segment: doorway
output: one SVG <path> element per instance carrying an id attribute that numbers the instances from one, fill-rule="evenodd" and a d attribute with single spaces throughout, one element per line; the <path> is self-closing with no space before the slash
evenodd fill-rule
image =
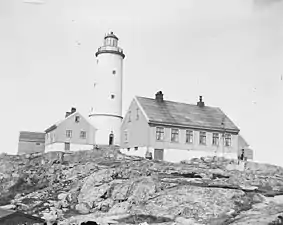
<path id="1" fill-rule="evenodd" d="M 67 151 L 71 150 L 70 149 L 70 143 L 69 142 L 65 142 L 64 150 Z"/>
<path id="2" fill-rule="evenodd" d="M 111 132 L 109 135 L 109 145 L 113 145 L 114 141 L 114 135 L 112 131 Z"/>
<path id="3" fill-rule="evenodd" d="M 154 149 L 154 159 L 157 160 L 162 160 L 160 161 L 164 160 L 164 149 Z"/>

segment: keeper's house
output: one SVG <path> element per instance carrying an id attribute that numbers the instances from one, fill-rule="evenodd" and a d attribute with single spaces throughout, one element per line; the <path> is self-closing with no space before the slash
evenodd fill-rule
<path id="1" fill-rule="evenodd" d="M 86 150 L 90 150 L 94 148 L 95 144 L 95 137 L 96 129 L 88 118 L 86 118 L 80 113 L 76 111 L 76 108 L 71 108 L 71 112 L 66 112 L 65 118 L 54 124 L 45 130 L 45 152 L 56 151 L 61 151 L 66 152 L 73 151 Z"/>
<path id="2" fill-rule="evenodd" d="M 145 157 L 146 153 L 151 152 L 154 159 L 175 162 L 196 157 L 207 156 L 214 156 L 214 155 L 237 159 L 239 150 L 238 142 L 239 128 L 222 112 L 220 108 L 215 107 L 205 106 L 201 96 L 199 102 L 195 105 L 164 100 L 162 92 L 160 91 L 156 93 L 155 98 L 140 97 L 136 96 L 131 103 L 126 115 L 123 120 L 121 127 L 121 152 L 129 155 L 133 155 Z"/>

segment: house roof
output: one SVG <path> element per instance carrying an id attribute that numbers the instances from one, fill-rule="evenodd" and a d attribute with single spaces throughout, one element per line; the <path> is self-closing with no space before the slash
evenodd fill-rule
<path id="1" fill-rule="evenodd" d="M 22 141 L 37 142 L 44 143 L 45 141 L 45 133 L 41 132 L 34 132 L 24 131 L 20 131 L 19 140 L 20 141 Z"/>
<path id="2" fill-rule="evenodd" d="M 46 134 L 47 133 L 55 129 L 63 122 L 69 118 L 74 117 L 72 116 L 78 115 L 83 118 L 87 121 L 93 126 L 94 126 L 91 120 L 85 117 L 80 113 L 77 111 L 69 115 L 63 119 L 62 119 L 58 121 L 54 124 L 45 130 Z"/>
<path id="3" fill-rule="evenodd" d="M 155 99 L 138 96 L 136 96 L 136 99 L 146 115 L 149 123 L 169 125 L 174 125 L 204 129 L 208 129 L 223 130 L 222 122 L 224 122 L 224 127 L 226 131 L 239 132 L 239 128 L 224 114 L 220 108 L 207 106 L 201 107 L 196 105 L 177 102 L 164 100 L 161 102 L 159 102 Z"/>

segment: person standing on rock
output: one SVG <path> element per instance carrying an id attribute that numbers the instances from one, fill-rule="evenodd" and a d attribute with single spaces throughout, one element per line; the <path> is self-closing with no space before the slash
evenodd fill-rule
<path id="1" fill-rule="evenodd" d="M 244 149 L 242 149 L 242 154 L 241 152 L 240 160 L 243 161 L 244 159 Z"/>
<path id="2" fill-rule="evenodd" d="M 146 159 L 151 160 L 152 160 L 152 153 L 148 151 L 147 150 L 145 157 Z"/>

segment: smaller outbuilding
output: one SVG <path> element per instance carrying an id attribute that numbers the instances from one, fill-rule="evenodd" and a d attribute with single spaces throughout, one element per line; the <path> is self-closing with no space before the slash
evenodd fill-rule
<path id="1" fill-rule="evenodd" d="M 0 224 L 3 225 L 43 225 L 45 224 L 45 220 L 39 217 L 31 216 L 33 215 L 26 214 L 22 212 L 12 210 L 8 210 L 0 208 Z"/>
<path id="2" fill-rule="evenodd" d="M 19 155 L 24 154 L 39 153 L 43 153 L 45 149 L 45 133 L 43 132 L 37 132 L 21 131 L 19 135 L 18 152 L 17 154 Z"/>

